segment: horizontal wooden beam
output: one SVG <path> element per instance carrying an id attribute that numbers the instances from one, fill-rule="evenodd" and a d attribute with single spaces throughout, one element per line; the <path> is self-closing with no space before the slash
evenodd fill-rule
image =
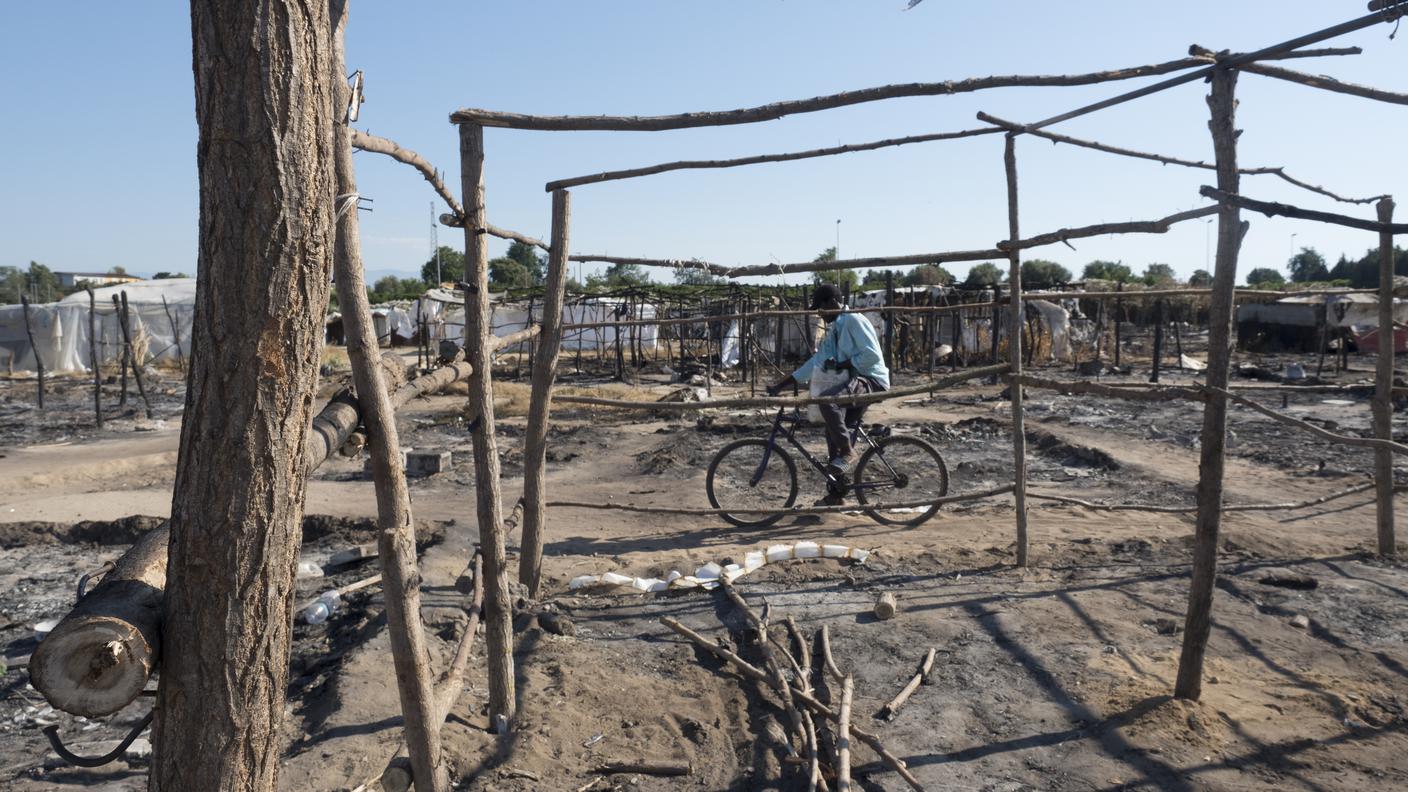
<path id="1" fill-rule="evenodd" d="M 844 92 L 805 99 L 784 101 L 735 110 L 696 112 L 656 116 L 546 116 L 468 108 L 450 114 L 450 123 L 545 131 L 655 131 L 743 124 L 775 120 L 787 116 L 897 98 L 953 95 L 997 88 L 1078 86 L 1167 74 L 1205 65 L 1206 59 L 1189 57 L 1158 64 L 1071 75 L 1014 75 L 981 77 L 952 81 L 897 84 Z"/>
<path id="2" fill-rule="evenodd" d="M 1314 75 L 1281 67 L 1264 64 L 1249 64 L 1241 67 L 1242 71 L 1292 82 L 1327 91 L 1360 97 L 1376 101 L 1408 106 L 1408 93 L 1398 92 L 1341 81 L 1325 75 Z"/>
<path id="3" fill-rule="evenodd" d="M 1060 243 L 1068 243 L 1069 240 L 1114 234 L 1141 233 L 1166 233 L 1174 224 L 1215 214 L 1219 211 L 1217 205 L 1178 213 L 1156 220 L 1098 224 L 1084 227 L 1063 229 L 1019 240 L 1015 243 L 1000 240 L 996 247 L 1005 251 L 1012 248 L 1025 249 Z"/>
<path id="4" fill-rule="evenodd" d="M 984 112 L 980 112 L 976 115 L 980 120 L 1019 134 L 1027 134 L 1049 140 L 1117 155 L 1198 169 L 1215 170 L 1215 164 L 1204 161 L 1187 159 L 1129 149 L 1055 133 L 1002 119 Z M 1245 175 L 1274 175 L 1294 185 L 1345 203 L 1358 204 L 1374 203 L 1382 197 L 1354 198 L 1344 197 L 1324 188 L 1292 177 L 1281 167 L 1239 168 L 1238 173 Z"/>
<path id="5" fill-rule="evenodd" d="M 1408 224 L 1400 223 L 1386 223 L 1327 212 L 1306 209 L 1286 204 L 1260 201 L 1222 191 L 1210 186 L 1205 185 L 1200 188 L 1200 194 L 1219 202 L 1233 205 L 1269 216 L 1281 216 L 1343 226 L 1380 233 L 1385 232 L 1396 235 L 1408 233 Z"/>
<path id="6" fill-rule="evenodd" d="M 551 182 L 544 186 L 547 192 L 583 185 L 627 179 L 686 169 L 720 169 L 767 163 L 791 161 L 837 155 L 919 143 L 958 139 L 999 133 L 1003 130 L 993 128 L 984 128 L 954 132 L 937 133 L 889 139 L 857 144 L 850 144 L 805 151 L 754 156 L 722 160 L 686 160 L 570 178 Z"/>

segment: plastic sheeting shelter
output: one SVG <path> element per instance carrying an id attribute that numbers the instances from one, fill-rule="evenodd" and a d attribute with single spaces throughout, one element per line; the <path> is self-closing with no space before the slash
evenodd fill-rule
<path id="1" fill-rule="evenodd" d="M 189 352 L 195 297 L 195 278 L 135 282 L 94 289 L 96 308 L 97 353 L 101 365 L 117 365 L 122 351 L 122 332 L 112 298 L 126 291 L 131 317 L 130 328 L 134 344 L 143 354 L 141 364 L 157 361 L 175 362 Z M 87 292 L 77 292 L 57 302 L 30 306 L 31 330 L 46 372 L 91 372 L 89 334 L 89 298 Z M 22 305 L 0 306 L 0 365 L 15 371 L 36 371 L 34 349 L 29 343 Z"/>

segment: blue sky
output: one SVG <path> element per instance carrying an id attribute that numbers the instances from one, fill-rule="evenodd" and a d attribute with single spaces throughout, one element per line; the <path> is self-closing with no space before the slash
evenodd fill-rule
<path id="1" fill-rule="evenodd" d="M 458 173 L 456 136 L 447 114 L 464 106 L 553 114 L 649 114 L 733 108 L 884 84 L 1000 74 L 1082 72 L 1176 59 L 1192 44 L 1250 50 L 1361 15 L 1363 0 L 1186 0 L 1176 3 L 927 0 L 907 13 L 904 0 L 541 0 L 534 2 L 358 2 L 352 8 L 347 61 L 368 75 L 360 127 L 419 151 L 445 172 Z M 0 182 L 0 265 L 36 260 L 61 270 L 193 271 L 196 245 L 195 129 L 188 6 L 170 2 L 10 3 L 0 30 L 0 102 L 5 151 Z M 1001 139 L 997 136 L 739 169 L 686 172 L 574 189 L 573 251 L 746 263 L 807 260 L 833 243 L 839 218 L 843 257 L 986 247 L 1007 235 Z M 493 223 L 545 238 L 551 201 L 541 186 L 551 179 L 686 158 L 727 158 L 974 127 L 979 109 L 1018 121 L 1042 118 L 1136 86 L 1130 82 L 1082 88 L 1003 89 L 962 96 L 894 100 L 746 126 L 658 133 L 560 133 L 487 129 L 487 203 Z M 1405 109 L 1244 74 L 1239 88 L 1242 165 L 1283 165 L 1300 178 L 1350 195 L 1396 194 L 1408 215 L 1408 169 L 1401 158 Z M 1202 204 L 1196 190 L 1212 175 L 1023 139 L 1018 148 L 1024 235 L 1099 222 L 1154 218 Z M 359 187 L 376 208 L 363 216 L 364 255 L 369 271 L 415 273 L 430 251 L 431 190 L 413 171 L 382 156 L 358 154 Z M 1062 125 L 1058 132 L 1187 157 L 1211 159 L 1203 84 L 1192 84 Z M 1206 229 L 1196 220 L 1166 234 L 1100 238 L 1033 251 L 1076 270 L 1096 258 L 1121 260 L 1138 270 L 1151 261 L 1170 263 L 1183 276 L 1206 264 Z M 1295 246 L 1314 245 L 1332 261 L 1342 252 L 1357 257 L 1375 243 L 1367 233 L 1255 216 L 1239 270 L 1283 265 Z M 1333 42 L 1363 46 L 1364 55 L 1294 62 L 1296 68 L 1408 91 L 1408 43 L 1382 25 Z M 1372 216 L 1372 208 L 1346 208 L 1267 177 L 1247 177 L 1242 191 L 1250 196 Z M 463 245 L 458 231 L 440 228 L 441 243 Z"/>

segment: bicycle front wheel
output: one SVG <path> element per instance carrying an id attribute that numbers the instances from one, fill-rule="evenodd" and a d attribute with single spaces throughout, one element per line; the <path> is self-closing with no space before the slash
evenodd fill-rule
<path id="1" fill-rule="evenodd" d="M 891 436 L 865 452 L 857 465 L 853 488 L 859 501 L 873 520 L 890 525 L 916 526 L 930 519 L 938 510 L 938 504 L 929 507 L 906 505 L 930 501 L 947 495 L 949 479 L 946 466 L 939 452 L 926 442 L 915 438 Z"/>
<path id="2" fill-rule="evenodd" d="M 795 501 L 798 491 L 798 482 L 795 463 L 783 449 L 758 438 L 735 441 L 721 449 L 707 468 L 706 487 L 708 499 L 714 508 L 723 510 L 738 509 L 789 509 Z M 777 522 L 784 515 L 742 512 L 722 514 L 726 521 L 739 527 L 763 527 Z"/>

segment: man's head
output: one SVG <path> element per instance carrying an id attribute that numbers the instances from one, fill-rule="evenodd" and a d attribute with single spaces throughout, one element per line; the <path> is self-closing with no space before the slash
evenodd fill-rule
<path id="1" fill-rule="evenodd" d="M 842 308 L 842 296 L 839 288 L 831 284 L 821 284 L 814 288 L 812 298 L 811 309 L 819 312 L 825 321 L 830 322 L 835 320 Z"/>

